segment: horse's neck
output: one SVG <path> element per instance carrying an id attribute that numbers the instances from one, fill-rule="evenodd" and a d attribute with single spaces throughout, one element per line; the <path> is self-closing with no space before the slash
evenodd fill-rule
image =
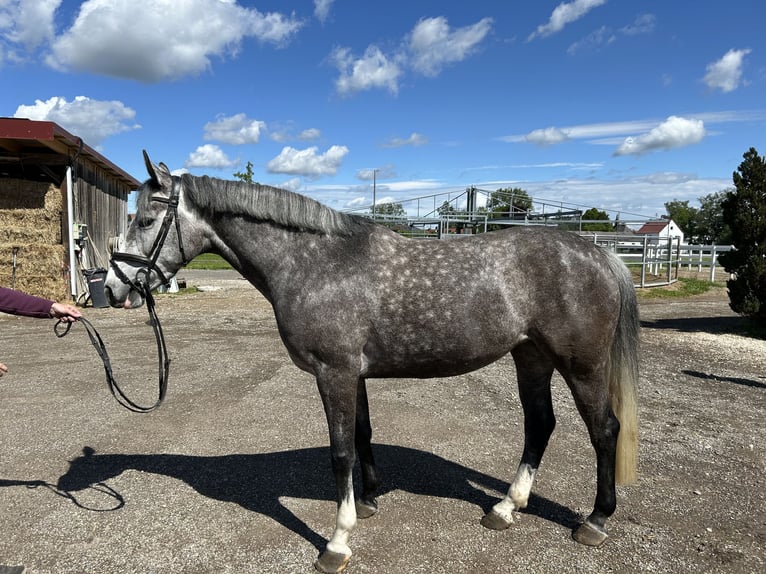
<path id="1" fill-rule="evenodd" d="M 236 217 L 232 218 L 221 218 L 212 226 L 216 235 L 213 241 L 217 252 L 234 265 L 236 269 L 268 298 L 272 300 L 275 287 L 289 282 L 296 278 L 298 262 L 311 242 L 322 241 L 322 236 L 302 232 L 285 228 L 269 222 L 255 222 L 245 218 Z"/>

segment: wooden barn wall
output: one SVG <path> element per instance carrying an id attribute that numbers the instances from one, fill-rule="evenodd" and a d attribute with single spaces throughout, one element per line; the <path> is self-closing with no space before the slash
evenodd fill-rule
<path id="1" fill-rule="evenodd" d="M 124 234 L 127 228 L 127 201 L 130 190 L 110 177 L 108 172 L 89 162 L 81 162 L 73 172 L 74 202 L 74 223 L 86 224 L 88 240 L 80 257 L 81 269 L 107 268 L 114 241 L 120 234 Z"/>

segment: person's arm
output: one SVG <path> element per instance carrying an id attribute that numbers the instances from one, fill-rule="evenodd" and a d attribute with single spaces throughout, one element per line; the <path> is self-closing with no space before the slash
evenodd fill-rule
<path id="1" fill-rule="evenodd" d="M 51 318 L 50 312 L 54 302 L 44 298 L 31 295 L 18 291 L 2 287 L 0 287 L 0 311 L 5 313 L 24 316 L 42 318 Z"/>
<path id="2" fill-rule="evenodd" d="M 23 316 L 41 318 L 57 318 L 67 321 L 72 321 L 78 319 L 81 315 L 80 311 L 72 305 L 62 304 L 43 298 L 6 288 L 0 286 L 0 312 Z"/>

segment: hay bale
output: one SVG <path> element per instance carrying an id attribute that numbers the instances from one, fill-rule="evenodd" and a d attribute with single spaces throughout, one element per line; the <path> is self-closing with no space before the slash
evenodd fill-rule
<path id="1" fill-rule="evenodd" d="M 14 278 L 13 263 L 13 246 L 6 244 L 0 244 L 0 285 L 11 287 L 12 279 L 14 288 L 31 294 L 58 301 L 64 301 L 70 299 L 68 282 L 64 266 L 65 247 L 61 245 L 30 244 L 23 246 L 19 246 L 16 255 L 16 269 Z"/>
<path id="2" fill-rule="evenodd" d="M 0 210 L 13 209 L 41 209 L 50 211 L 61 210 L 62 206 L 62 193 L 60 188 L 50 183 L 11 179 L 0 179 Z"/>
<path id="3" fill-rule="evenodd" d="M 62 194 L 60 189 L 52 184 L 12 179 L 0 179 L 0 285 L 10 286 L 12 279 L 14 288 L 32 294 L 58 301 L 64 301 L 70 299 L 65 263 L 66 259 L 66 249 L 62 242 Z M 13 250 L 17 249 L 15 276 L 13 268 Z"/>

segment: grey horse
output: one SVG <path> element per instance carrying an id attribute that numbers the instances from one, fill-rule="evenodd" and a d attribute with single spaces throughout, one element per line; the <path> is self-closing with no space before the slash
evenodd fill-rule
<path id="1" fill-rule="evenodd" d="M 639 325 L 636 298 L 630 273 L 616 256 L 571 233 L 536 227 L 508 229 L 449 241 L 410 240 L 366 219 L 337 212 L 309 198 L 272 187 L 193 176 L 172 176 L 165 164 L 154 165 L 144 151 L 149 178 L 139 190 L 136 217 L 127 234 L 124 252 L 114 254 L 104 288 L 112 307 L 139 307 L 145 290 L 163 284 L 189 260 L 202 252 L 218 253 L 255 286 L 272 305 L 281 337 L 295 365 L 315 376 L 327 418 L 338 505 L 335 531 L 314 565 L 322 572 L 341 572 L 352 557 L 348 539 L 358 517 L 365 518 L 377 512 L 376 493 L 379 482 L 371 446 L 371 428 L 366 387 L 367 378 L 453 376 L 476 370 L 510 353 L 515 362 L 524 417 L 525 442 L 518 469 L 507 493 L 480 521 L 486 528 L 505 529 L 513 522 L 513 512 L 526 507 L 535 476 L 555 424 L 550 387 L 554 369 L 564 377 L 589 432 L 597 463 L 597 490 L 593 512 L 573 532 L 574 540 L 595 547 L 607 540 L 605 524 L 616 508 L 615 482 L 634 482 L 637 463 L 637 398 Z M 358 455 L 362 476 L 361 495 L 355 501 L 352 470 Z"/>

